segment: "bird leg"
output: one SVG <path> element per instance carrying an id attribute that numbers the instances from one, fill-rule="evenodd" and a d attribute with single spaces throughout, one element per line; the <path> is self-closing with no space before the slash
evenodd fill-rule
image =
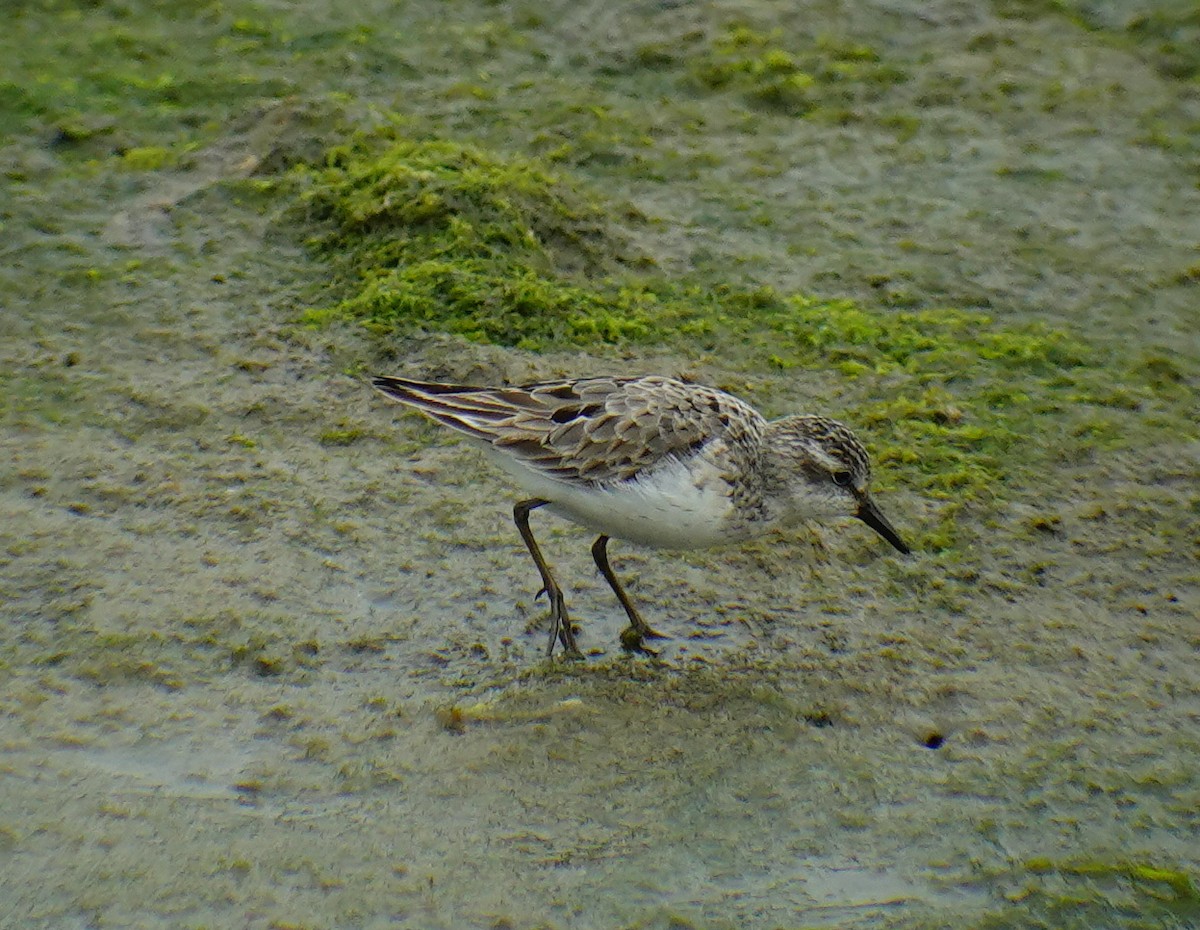
<path id="1" fill-rule="evenodd" d="M 608 535 L 600 535 L 592 546 L 592 556 L 599 570 L 612 589 L 628 616 L 631 625 L 621 633 L 620 639 L 623 647 L 628 651 L 643 652 L 651 655 L 655 654 L 644 646 L 644 639 L 668 638 L 651 628 L 641 616 L 620 584 L 608 560 L 607 551 Z"/>
<path id="2" fill-rule="evenodd" d="M 545 505 L 548 501 L 536 498 L 518 502 L 514 507 L 514 521 L 539 571 L 543 585 L 542 592 L 546 593 L 551 609 L 551 625 L 547 655 L 552 656 L 556 639 L 561 641 L 565 655 L 569 658 L 582 658 L 567 612 L 563 593 L 554 579 L 529 526 L 529 514 L 532 510 Z"/>

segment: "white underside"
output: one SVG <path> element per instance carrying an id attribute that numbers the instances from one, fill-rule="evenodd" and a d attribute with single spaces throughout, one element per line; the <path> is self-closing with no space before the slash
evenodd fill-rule
<path id="1" fill-rule="evenodd" d="M 550 502 L 547 509 L 604 535 L 656 548 L 678 549 L 707 548 L 734 541 L 744 534 L 736 532 L 732 505 L 716 467 L 703 455 L 690 459 L 687 465 L 676 459 L 663 463 L 647 476 L 606 488 L 587 487 L 551 478 L 530 468 L 523 463 L 488 446 L 486 450 L 490 459 L 512 477 L 530 495 Z"/>

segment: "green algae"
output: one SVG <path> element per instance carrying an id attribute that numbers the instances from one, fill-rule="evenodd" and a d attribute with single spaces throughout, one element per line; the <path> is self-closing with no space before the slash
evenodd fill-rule
<path id="1" fill-rule="evenodd" d="M 907 79 L 904 70 L 883 62 L 877 50 L 868 45 L 822 36 L 805 44 L 784 43 L 782 33 L 777 30 L 765 33 L 740 25 L 729 27 L 692 57 L 691 72 L 696 83 L 704 89 L 738 93 L 752 105 L 794 116 L 811 116 L 823 111 L 840 113 L 847 117 L 856 115 L 844 108 L 880 95 L 884 89 Z"/>
<path id="2" fill-rule="evenodd" d="M 1130 930 L 1183 930 L 1192 926 L 1200 912 L 1200 901 L 1192 875 L 1183 870 L 1147 861 L 1131 860 L 1078 859 L 1063 861 L 1034 857 L 1016 865 L 1011 872 L 996 871 L 976 876 L 965 883 L 968 888 L 990 887 L 1003 902 L 975 915 L 966 914 L 917 916 L 909 913 L 871 923 L 893 930 L 1079 930 L 1101 927 L 1121 927 Z"/>
<path id="3" fill-rule="evenodd" d="M 1195 81 L 1200 73 L 1200 11 L 1192 4 L 1182 4 L 1178 10 L 1157 10 L 1133 13 L 1124 24 L 1128 35 L 1147 51 L 1150 59 L 1158 71 L 1166 77 L 1182 81 Z"/>
<path id="4" fill-rule="evenodd" d="M 173 166 L 177 160 L 177 156 L 166 147 L 158 146 L 146 146 L 127 149 L 122 154 L 122 164 L 131 171 L 154 171 Z"/>
<path id="5" fill-rule="evenodd" d="M 562 179 L 531 162 L 500 158 L 474 147 L 447 142 L 401 140 L 381 154 L 371 155 L 361 144 L 332 150 L 321 168 L 303 168 L 296 174 L 305 187 L 304 202 L 311 214 L 334 225 L 318 246 L 356 279 L 356 292 L 336 304 L 308 312 L 304 320 L 313 323 L 336 317 L 360 318 L 382 333 L 413 325 L 461 334 L 471 339 L 536 349 L 563 342 L 583 344 L 662 336 L 661 321 L 655 321 L 656 295 L 648 289 L 612 287 L 601 293 L 585 280 L 628 261 L 619 251 L 617 229 L 601 207 Z"/>
<path id="6" fill-rule="evenodd" d="M 1047 858 L 1032 858 L 1022 864 L 1023 875 L 1010 876 L 1011 886 L 1004 893 L 1011 905 L 1006 909 L 992 912 L 976 923 L 968 924 L 981 930 L 1002 930 L 1006 928 L 1076 928 L 1080 930 L 1101 925 L 1134 928 L 1191 927 L 1200 915 L 1200 898 L 1193 877 L 1184 870 L 1144 860 L 1077 859 L 1058 861 Z"/>
<path id="7" fill-rule="evenodd" d="M 1200 895 L 1192 878 L 1186 871 L 1150 863 L 1133 861 L 1127 862 L 1079 861 L 1057 862 L 1042 857 L 1025 861 L 1025 869 L 1034 874 L 1057 874 L 1062 876 L 1100 880 L 1116 880 L 1127 879 L 1140 885 L 1146 892 L 1162 899 L 1190 903 L 1200 909 Z"/>
<path id="8" fill-rule="evenodd" d="M 81 422 L 80 405 L 83 389 L 66 377 L 65 369 L 73 367 L 69 358 L 55 364 L 46 364 L 39 379 L 0 371 L 0 422 L 25 427 L 38 423 L 66 426 Z"/>
<path id="9" fill-rule="evenodd" d="M 182 7 L 190 11 L 188 45 L 210 49 L 233 65 L 219 68 L 196 67 L 179 52 L 179 34 L 171 16 L 133 22 L 137 11 L 128 2 L 96 5 L 59 2 L 16 7 L 6 25 L 11 39 L 6 45 L 5 65 L 0 67 L 0 136 L 17 134 L 31 126 L 52 126 L 60 143 L 78 144 L 103 135 L 119 145 L 122 138 L 177 132 L 179 126 L 207 125 L 224 107 L 253 93 L 266 97 L 286 94 L 290 88 L 286 77 L 263 73 L 237 21 L 223 10 L 221 4 L 193 0 Z M 130 145 L 148 150 L 154 146 Z"/>
<path id="10" fill-rule="evenodd" d="M 366 430 L 358 427 L 346 427 L 323 431 L 318 437 L 318 441 L 321 445 L 330 446 L 350 446 L 366 435 Z"/>

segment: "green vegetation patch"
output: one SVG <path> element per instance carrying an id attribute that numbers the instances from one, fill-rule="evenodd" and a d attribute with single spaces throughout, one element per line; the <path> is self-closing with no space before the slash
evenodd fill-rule
<path id="1" fill-rule="evenodd" d="M 9 372 L 0 372 L 0 423 L 25 428 L 37 423 L 65 426 L 77 425 L 82 419 L 84 387 L 70 378 L 66 369 L 74 365 L 69 358 L 61 363 L 45 365 L 37 378 Z"/>
<path id="2" fill-rule="evenodd" d="M 6 8 L 4 54 L 0 56 L 0 139 L 51 128 L 59 145 L 68 148 L 98 137 L 107 137 L 110 149 L 139 148 L 133 167 L 149 170 L 160 157 L 138 139 L 171 137 L 175 139 L 216 119 L 230 106 L 240 106 L 249 97 L 275 98 L 292 90 L 285 70 L 271 66 L 268 39 L 247 33 L 246 20 L 235 20 L 220 3 L 199 0 L 145 5 L 162 7 L 157 15 L 130 2 L 82 3 L 49 0 L 35 4 L 12 4 Z M 272 40 L 277 54 L 284 37 L 276 34 Z M 278 24 L 267 24 L 262 31 L 270 35 Z M 181 53 L 180 42 L 188 43 L 188 53 Z"/>
<path id="3" fill-rule="evenodd" d="M 1200 915 L 1200 893 L 1190 875 L 1178 869 L 1140 862 L 1126 862 L 1080 861 L 1056 863 L 1048 859 L 1032 859 L 1025 863 L 1026 869 L 1033 874 L 1046 875 L 1050 874 L 1101 881 L 1130 881 L 1162 900 L 1189 904 Z"/>
<path id="4" fill-rule="evenodd" d="M 612 286 L 610 275 L 618 267 L 633 268 L 619 226 L 602 205 L 571 184 L 532 162 L 501 158 L 472 147 L 441 141 L 397 140 L 380 154 L 363 141 L 331 151 L 323 167 L 299 169 L 306 205 L 314 216 L 333 225 L 315 244 L 352 280 L 350 297 L 306 315 L 310 323 L 333 317 L 355 317 L 382 331 L 414 326 L 457 333 L 472 339 L 537 349 L 553 345 L 664 337 L 658 298 L 651 288 Z M 586 282 L 598 277 L 611 283 L 598 287 Z"/>
<path id="5" fill-rule="evenodd" d="M 1196 81 L 1200 76 L 1200 9 L 1193 4 L 1181 4 L 1177 9 L 1167 8 L 1137 12 L 1127 20 L 1126 27 L 1128 34 L 1149 51 L 1152 63 L 1166 77 L 1186 81 Z"/>
<path id="6" fill-rule="evenodd" d="M 797 116 L 807 115 L 819 109 L 840 109 L 862 101 L 876 99 L 885 89 L 906 79 L 905 71 L 882 61 L 877 51 L 868 45 L 843 41 L 830 37 L 820 37 L 803 46 L 798 43 L 784 43 L 781 32 L 763 33 L 744 26 L 733 26 L 722 33 L 698 54 L 692 67 L 693 78 L 704 88 L 737 92 L 753 105 Z"/>
<path id="7" fill-rule="evenodd" d="M 967 925 L 978 930 L 1044 930 L 1081 930 L 1101 926 L 1119 926 L 1125 928 L 1180 928 L 1196 926 L 1200 916 L 1200 899 L 1193 876 L 1177 868 L 1141 861 L 1078 860 L 1061 862 L 1035 858 L 1024 863 L 1024 873 L 996 879 L 1008 887 L 1005 893 L 1009 905 Z"/>

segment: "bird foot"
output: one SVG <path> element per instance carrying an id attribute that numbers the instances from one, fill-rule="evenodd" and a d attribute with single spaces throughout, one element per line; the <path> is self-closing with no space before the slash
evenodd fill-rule
<path id="1" fill-rule="evenodd" d="M 565 660 L 574 662 L 577 661 L 581 662 L 585 660 L 585 656 L 577 646 L 573 647 L 564 647 L 561 653 L 561 658 Z"/>
<path id="2" fill-rule="evenodd" d="M 645 646 L 644 641 L 647 637 L 651 638 L 666 639 L 667 637 L 652 630 L 642 631 L 630 625 L 622 631 L 619 638 L 623 650 L 630 653 L 637 653 L 656 658 L 660 653 Z"/>

